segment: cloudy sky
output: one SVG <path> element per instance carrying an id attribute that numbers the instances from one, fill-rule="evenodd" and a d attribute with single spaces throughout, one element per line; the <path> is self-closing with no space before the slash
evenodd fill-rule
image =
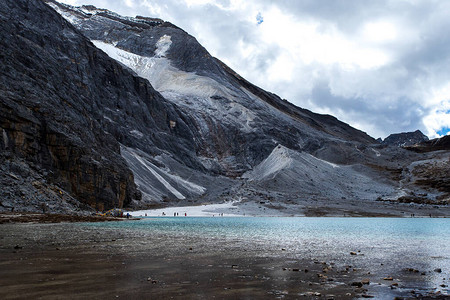
<path id="1" fill-rule="evenodd" d="M 90 4 L 130 16 L 140 15 L 161 18 L 175 24 L 194 36 L 212 55 L 217 57 L 251 82 L 284 98 L 297 105 L 319 113 L 331 114 L 374 137 L 385 137 L 392 133 L 419 129 L 431 138 L 449 134 L 450 118 L 450 0 L 379 0 L 375 1 L 353 0 L 112 0 L 61 0 L 66 3 L 74 5 Z"/>

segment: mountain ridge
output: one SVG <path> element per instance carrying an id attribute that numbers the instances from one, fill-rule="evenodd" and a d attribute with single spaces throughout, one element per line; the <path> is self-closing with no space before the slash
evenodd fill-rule
<path id="1" fill-rule="evenodd" d="M 413 162 L 424 158 L 433 159 L 435 154 L 422 154 L 379 144 L 366 134 L 328 115 L 320 115 L 298 107 L 248 82 L 216 58 L 182 29 L 160 19 L 123 17 L 111 12 L 91 6 L 73 7 L 50 0 L 6 0 L 0 7 L 2 29 L 2 52 L 11 54 L 1 56 L 3 89 L 2 105 L 1 144 L 4 177 L 30 181 L 21 198 L 16 196 L 21 187 L 5 180 L 6 187 L 0 209 L 23 204 L 26 198 L 34 199 L 27 209 L 36 210 L 45 198 L 34 196 L 40 192 L 24 174 L 29 171 L 45 190 L 56 189 L 55 199 L 68 197 L 97 209 L 128 206 L 136 207 L 197 204 L 241 199 L 242 203 L 258 203 L 263 199 L 270 199 L 269 204 L 300 214 L 314 207 L 332 207 L 336 211 L 387 211 L 376 199 L 395 200 L 406 194 L 426 193 L 431 201 L 443 195 L 441 190 L 416 185 L 413 181 L 404 184 L 393 179 Z M 284 180 L 248 180 L 256 169 L 266 170 L 269 157 L 278 157 L 278 147 L 287 150 L 295 168 L 285 167 L 277 169 L 277 177 Z M 26 126 L 14 118 L 20 118 L 26 114 L 35 126 Z M 24 173 L 18 172 L 14 164 L 23 164 Z M 405 208 L 399 204 L 390 208 L 399 212 Z M 64 19 L 44 3 L 48 3 L 62 15 Z M 36 160 L 34 152 L 46 157 Z M 24 144 L 26 149 L 37 149 L 33 152 L 23 151 Z M 36 138 L 33 132 L 42 132 Z M 335 164 L 340 168 L 327 168 Z"/>

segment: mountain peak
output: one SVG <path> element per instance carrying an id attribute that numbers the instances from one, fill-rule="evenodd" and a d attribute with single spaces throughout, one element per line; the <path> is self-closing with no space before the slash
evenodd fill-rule
<path id="1" fill-rule="evenodd" d="M 428 141 L 429 140 L 427 136 L 423 134 L 420 130 L 417 130 L 413 132 L 405 132 L 393 134 L 390 135 L 384 139 L 382 143 L 385 144 L 392 145 L 400 147 L 412 146 L 412 145 L 420 143 L 424 141 Z"/>
<path id="2" fill-rule="evenodd" d="M 60 199 L 58 208 L 64 205 L 64 197 L 69 196 L 95 209 L 129 206 L 166 205 L 225 201 L 232 197 L 258 202 L 261 198 L 289 204 L 292 209 L 300 210 L 307 204 L 327 206 L 331 199 L 337 209 L 348 210 L 350 201 L 361 203 L 361 212 L 376 205 L 376 198 L 397 199 L 399 189 L 405 194 L 423 193 L 423 187 L 403 185 L 405 181 L 392 180 L 414 161 L 422 158 L 419 154 L 396 147 L 382 147 L 366 134 L 328 115 L 321 115 L 298 107 L 250 83 L 210 54 L 195 38 L 176 26 L 158 19 L 142 17 L 124 17 L 109 11 L 91 6 L 74 7 L 47 0 L 48 6 L 39 0 L 5 0 L 0 3 L 1 14 L 12 21 L 0 23 L 0 74 L 0 132 L 0 178 L 7 178 L 3 205 L 25 205 L 23 199 L 29 198 L 36 202 L 47 199 Z M 44 199 L 37 196 L 42 185 L 49 196 Z M 27 188 L 11 183 L 15 178 Z M 441 194 L 433 192 L 430 197 L 434 199 Z M 17 197 L 23 192 L 27 197 Z"/>

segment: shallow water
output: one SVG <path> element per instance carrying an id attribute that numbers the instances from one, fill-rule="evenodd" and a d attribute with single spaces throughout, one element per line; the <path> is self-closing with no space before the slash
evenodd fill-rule
<path id="1" fill-rule="evenodd" d="M 146 235 L 162 235 L 174 241 L 182 239 L 191 239 L 208 243 L 220 247 L 231 244 L 237 247 L 253 250 L 253 255 L 266 256 L 278 255 L 280 248 L 284 249 L 292 259 L 306 259 L 328 261 L 334 261 L 338 265 L 350 264 L 377 274 L 378 278 L 393 276 L 404 277 L 407 268 L 411 268 L 427 273 L 419 278 L 413 278 L 403 284 L 404 289 L 419 287 L 424 289 L 433 290 L 448 294 L 448 287 L 439 287 L 443 284 L 448 285 L 450 273 L 450 219 L 438 218 L 291 218 L 272 217 L 270 218 L 232 217 L 197 218 L 193 217 L 153 217 L 135 221 L 84 225 L 100 228 L 119 228 L 133 234 L 140 234 L 144 239 Z M 443 269 L 441 273 L 435 272 L 437 268 Z M 372 289 L 376 291 L 378 287 L 374 285 Z M 358 255 L 349 255 L 353 251 Z"/>
<path id="2" fill-rule="evenodd" d="M 149 217 L 144 219 L 118 222 L 39 224 L 4 224 L 0 233 L 0 286 L 9 294 L 25 299 L 74 297 L 79 299 L 120 297 L 139 299 L 150 293 L 157 298 L 194 299 L 210 299 L 212 294 L 221 299 L 298 299 L 311 292 L 326 295 L 335 295 L 337 299 L 352 299 L 370 295 L 376 299 L 417 298 L 438 292 L 449 296 L 450 272 L 450 219 L 438 218 L 353 218 L 213 217 Z M 351 283 L 370 279 L 370 284 L 357 288 Z M 156 279 L 156 283 L 149 282 L 147 278 Z"/>

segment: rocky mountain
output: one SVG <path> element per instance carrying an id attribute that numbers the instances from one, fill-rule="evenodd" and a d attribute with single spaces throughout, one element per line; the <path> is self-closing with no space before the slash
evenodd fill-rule
<path id="1" fill-rule="evenodd" d="M 133 174 L 120 154 L 120 141 L 125 142 L 130 134 L 127 128 L 132 124 L 146 126 L 154 135 L 151 142 L 147 141 L 146 148 L 151 149 L 157 143 L 172 144 L 173 150 L 186 153 L 182 140 L 170 133 L 169 118 L 179 113 L 170 103 L 166 103 L 147 81 L 133 74 L 98 49 L 85 37 L 42 1 L 2 1 L 0 5 L 1 37 L 0 45 L 1 75 L 0 118 L 2 173 L 14 179 L 2 191 L 2 205 L 8 207 L 18 206 L 17 197 L 30 202 L 32 208 L 38 206 L 43 194 L 50 194 L 62 200 L 73 198 L 98 209 L 123 206 L 140 197 L 134 183 Z M 106 120 L 108 115 L 122 125 L 111 128 Z"/>
<path id="2" fill-rule="evenodd" d="M 209 53 L 189 34 L 172 24 L 159 19 L 143 17 L 123 17 L 112 12 L 91 6 L 73 7 L 50 0 L 5 0 L 0 3 L 0 95 L 1 199 L 0 210 L 12 209 L 39 210 L 44 202 L 53 211 L 85 210 L 85 205 L 100 210 L 115 207 L 142 207 L 239 200 L 238 207 L 272 208 L 286 214 L 347 213 L 382 213 L 405 210 L 396 200 L 405 195 L 423 195 L 431 204 L 446 198 L 443 189 L 417 184 L 413 181 L 403 184 L 408 166 L 414 162 L 425 159 L 437 160 L 435 153 L 422 154 L 378 143 L 368 135 L 328 115 L 322 115 L 297 107 L 273 94 L 251 84 Z"/>
<path id="3" fill-rule="evenodd" d="M 385 138 L 382 142 L 384 144 L 396 146 L 400 147 L 411 146 L 420 143 L 424 141 L 428 141 L 428 137 L 421 132 L 420 130 L 417 130 L 413 132 L 406 132 L 394 134 L 392 134 Z"/>
<path id="4" fill-rule="evenodd" d="M 447 135 L 440 138 L 429 140 L 428 139 L 405 148 L 412 151 L 421 152 L 429 152 L 442 150 L 445 151 L 450 151 L 450 135 Z"/>

